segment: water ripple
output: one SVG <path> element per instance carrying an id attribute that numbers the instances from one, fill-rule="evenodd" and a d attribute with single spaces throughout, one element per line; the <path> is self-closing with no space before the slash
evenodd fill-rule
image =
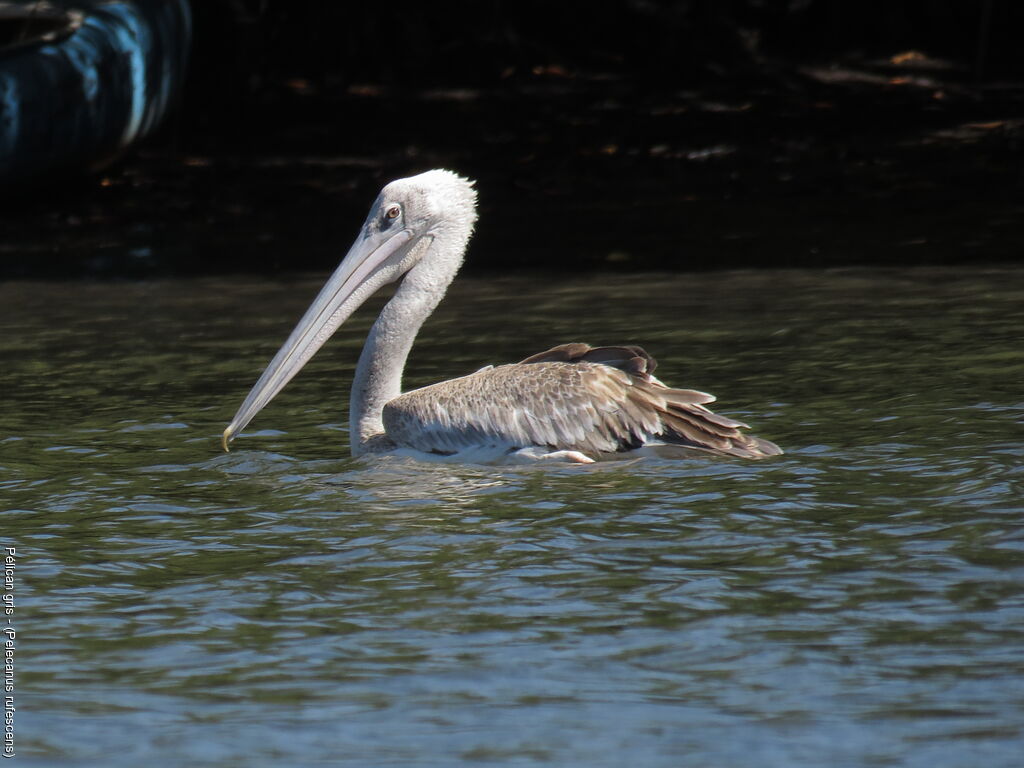
<path id="1" fill-rule="evenodd" d="M 0 524 L 19 552 L 17 617 L 25 637 L 19 657 L 19 742 L 30 762 L 89 765 L 306 764 L 344 759 L 353 765 L 680 765 L 750 766 L 870 765 L 1015 765 L 1024 737 L 1020 690 L 1024 680 L 1024 450 L 1019 389 L 991 372 L 1019 359 L 1004 352 L 1024 338 L 1024 304 L 1010 274 L 971 275 L 983 304 L 933 274 L 733 275 L 730 306 L 709 300 L 716 277 L 620 278 L 623 317 L 595 316 L 604 283 L 541 286 L 505 280 L 464 283 L 431 321 L 468 339 L 458 358 L 471 371 L 497 350 L 513 360 L 547 345 L 550 326 L 599 340 L 646 327 L 664 350 L 661 373 L 676 381 L 686 360 L 703 361 L 685 379 L 723 395 L 722 410 L 748 420 L 790 450 L 773 462 L 647 460 L 549 468 L 424 465 L 405 459 L 351 461 L 344 451 L 343 393 L 357 338 L 338 339 L 332 360 L 318 361 L 226 456 L 217 450 L 225 418 L 301 308 L 282 288 L 211 281 L 130 286 L 0 288 L 7 365 L 0 378 L 15 400 L 0 440 Z M 414 355 L 411 385 L 425 372 L 452 375 L 450 349 L 428 331 Z M 536 294 L 536 314 L 514 340 L 504 333 L 509 297 Z M 254 301 L 274 313 L 259 324 L 239 323 Z M 59 327 L 35 319 L 39 305 L 58 307 Z M 680 330 L 671 318 L 705 316 L 705 328 Z"/>

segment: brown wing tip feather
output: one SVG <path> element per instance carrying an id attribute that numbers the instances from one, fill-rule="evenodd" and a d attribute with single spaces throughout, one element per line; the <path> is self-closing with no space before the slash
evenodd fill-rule
<path id="1" fill-rule="evenodd" d="M 576 342 L 557 346 L 522 360 L 520 364 L 551 363 L 593 363 L 607 365 L 629 374 L 634 382 L 626 401 L 619 406 L 637 423 L 644 423 L 644 413 L 656 412 L 663 431 L 657 436 L 662 440 L 685 447 L 709 451 L 713 453 L 750 459 L 759 459 L 782 454 L 782 450 L 773 442 L 739 431 L 750 428 L 745 423 L 712 412 L 704 405 L 717 399 L 711 394 L 695 390 L 669 388 L 653 377 L 657 361 L 641 347 L 633 345 L 594 347 L 584 343 Z M 637 437 L 635 432 L 629 444 Z"/>
<path id="2" fill-rule="evenodd" d="M 576 342 L 557 346 L 522 360 L 520 364 L 528 364 L 550 362 L 580 363 L 585 362 L 604 364 L 638 376 L 651 376 L 658 365 L 656 360 L 641 347 L 634 345 L 592 347 L 586 343 Z"/>
<path id="3" fill-rule="evenodd" d="M 665 430 L 660 437 L 666 441 L 719 454 L 750 459 L 759 459 L 781 454 L 782 450 L 772 442 L 755 436 L 744 434 L 741 430 L 750 428 L 745 423 L 713 412 L 703 404 L 715 400 L 713 396 L 701 392 L 663 388 L 653 384 L 638 387 L 641 391 L 647 390 L 646 396 L 650 398 L 660 397 L 664 405 L 657 406 Z"/>

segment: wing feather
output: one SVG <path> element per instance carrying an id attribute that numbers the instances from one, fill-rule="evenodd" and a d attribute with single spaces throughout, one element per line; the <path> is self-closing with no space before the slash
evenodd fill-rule
<path id="1" fill-rule="evenodd" d="M 657 362 L 641 348 L 633 346 L 591 348 L 584 344 L 567 344 L 533 356 L 517 364 L 484 368 L 472 374 L 408 392 L 389 402 L 383 412 L 385 431 L 395 443 L 423 451 L 449 453 L 479 446 L 505 446 L 510 450 L 531 446 L 580 451 L 592 456 L 631 449 L 653 441 L 668 442 L 730 455 L 757 458 L 782 452 L 771 442 L 741 433 L 746 424 L 712 412 L 704 406 L 716 398 L 700 391 L 670 389 L 651 375 Z"/>

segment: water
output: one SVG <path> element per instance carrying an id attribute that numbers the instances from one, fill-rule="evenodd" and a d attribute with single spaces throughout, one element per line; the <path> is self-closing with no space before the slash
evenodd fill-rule
<path id="1" fill-rule="evenodd" d="M 16 750 L 23 765 L 414 766 L 1018 766 L 1024 745 L 1024 272 L 928 270 L 460 279 L 414 348 L 407 385 L 419 385 L 570 341 L 641 342 L 660 359 L 664 380 L 718 393 L 720 412 L 740 417 L 788 451 L 775 461 L 653 460 L 548 468 L 423 465 L 407 460 L 352 461 L 347 454 L 346 402 L 349 376 L 374 308 L 361 313 L 223 455 L 218 435 L 317 287 L 318 278 L 275 284 L 254 278 L 117 284 L 8 284 L 0 287 L 2 426 L 0 437 L 0 521 L 4 542 L 17 547 Z"/>

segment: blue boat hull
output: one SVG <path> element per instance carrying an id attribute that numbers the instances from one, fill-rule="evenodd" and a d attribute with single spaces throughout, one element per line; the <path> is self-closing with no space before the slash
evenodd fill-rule
<path id="1" fill-rule="evenodd" d="M 175 99 L 185 77 L 191 33 L 191 15 L 187 0 L 96 0 L 78 3 L 72 31 L 58 39 L 0 49 L 0 191 L 9 191 L 12 183 L 44 178 L 56 172 L 101 166 L 158 125 Z"/>

